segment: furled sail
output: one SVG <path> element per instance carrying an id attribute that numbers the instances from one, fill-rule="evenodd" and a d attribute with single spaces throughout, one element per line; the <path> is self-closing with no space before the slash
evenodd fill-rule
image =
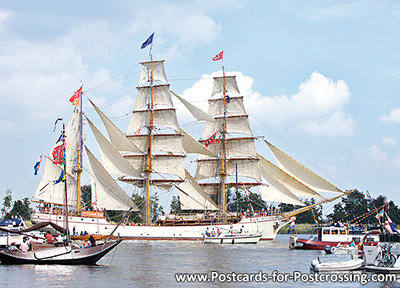
<path id="1" fill-rule="evenodd" d="M 151 80 L 151 72 L 153 69 L 153 80 L 157 82 L 160 82 L 167 83 L 166 72 L 165 74 L 164 64 L 164 60 L 159 61 L 143 62 L 140 64 L 142 65 L 139 82 L 139 85 L 150 82 Z"/>
<path id="2" fill-rule="evenodd" d="M 111 142 L 114 147 L 119 151 L 141 153 L 142 151 L 131 142 L 122 131 L 112 123 L 96 105 L 89 99 L 90 102 L 100 117 L 104 125 L 105 126 Z"/>
<path id="3" fill-rule="evenodd" d="M 52 159 L 46 158 L 45 166 L 43 174 L 40 182 L 35 192 L 34 197 L 41 200 L 52 203 L 63 205 L 65 202 L 65 187 L 64 182 L 60 182 L 56 184 L 53 183 L 59 179 L 63 169 L 59 165 L 53 164 Z M 77 205 L 77 186 L 76 181 L 71 175 L 67 173 L 66 182 L 67 180 L 67 195 L 68 205 Z"/>
<path id="4" fill-rule="evenodd" d="M 94 135 L 99 148 L 103 164 L 103 166 L 108 173 L 121 176 L 141 177 L 140 173 L 130 165 L 128 161 L 121 156 L 121 155 L 105 137 L 101 133 L 88 118 L 86 118 L 92 131 Z"/>
<path id="5" fill-rule="evenodd" d="M 331 192 L 340 193 L 344 193 L 342 191 L 310 170 L 295 160 L 290 157 L 274 146 L 268 142 L 264 140 L 270 149 L 276 160 L 280 168 L 312 189 L 318 191 Z"/>
<path id="6" fill-rule="evenodd" d="M 116 210 L 123 210 L 125 211 L 131 208 L 135 211 L 140 211 L 135 204 L 130 198 L 107 172 L 101 165 L 85 145 L 91 176 L 92 198 L 92 202 L 95 202 L 97 207 L 101 209 Z"/>
<path id="7" fill-rule="evenodd" d="M 213 122 L 215 121 L 214 118 L 194 105 L 188 101 L 181 97 L 177 94 L 172 91 L 171 92 L 177 97 L 178 101 L 179 99 L 189 111 L 192 115 L 195 118 L 200 121 L 209 121 Z"/>
<path id="8" fill-rule="evenodd" d="M 189 172 L 185 170 L 186 181 L 176 186 L 179 191 L 179 197 L 181 204 L 181 208 L 184 210 L 218 210 L 218 208 L 214 201 L 204 192 L 202 188 L 189 173 Z"/>
<path id="9" fill-rule="evenodd" d="M 264 172 L 274 176 L 274 178 L 290 190 L 294 195 L 298 196 L 318 198 L 324 198 L 318 193 L 302 183 L 279 168 L 261 156 L 262 155 L 257 154 L 260 160 L 259 164 Z"/>

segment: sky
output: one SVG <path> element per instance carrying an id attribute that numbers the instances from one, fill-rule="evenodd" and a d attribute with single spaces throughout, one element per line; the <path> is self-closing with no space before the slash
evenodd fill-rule
<path id="1" fill-rule="evenodd" d="M 212 90 L 212 76 L 221 75 L 221 61 L 211 61 L 215 55 L 224 50 L 224 64 L 228 75 L 236 75 L 254 134 L 261 136 L 303 164 L 344 190 L 357 189 L 370 192 L 372 197 L 383 195 L 400 205 L 400 138 L 398 133 L 400 126 L 400 59 L 397 55 L 400 47 L 400 2 L 384 0 L 347 0 L 297 1 L 293 0 L 205 1 L 81 1 L 5 1 L 0 2 L 0 123 L 2 171 L 0 175 L 0 197 L 3 198 L 7 189 L 12 190 L 14 200 L 32 196 L 41 176 L 33 176 L 33 166 L 41 154 L 49 151 L 58 137 L 53 131 L 55 119 L 62 117 L 68 119 L 73 109 L 67 99 L 82 85 L 85 96 L 91 99 L 124 131 L 127 127 L 135 99 L 140 70 L 139 62 L 149 60 L 149 49 L 139 48 L 151 33 L 155 33 L 152 52 L 155 59 L 165 59 L 166 74 L 172 90 L 205 110 Z M 181 105 L 177 104 L 180 125 L 196 137 L 200 136 L 204 124 L 197 123 Z M 84 104 L 85 113 L 97 124 L 101 124 L 86 100 Z M 266 158 L 271 158 L 264 144 L 260 140 L 256 146 Z M 87 132 L 86 139 L 88 145 L 94 145 L 93 136 Z M 166 199 L 164 206 L 170 206 Z"/>

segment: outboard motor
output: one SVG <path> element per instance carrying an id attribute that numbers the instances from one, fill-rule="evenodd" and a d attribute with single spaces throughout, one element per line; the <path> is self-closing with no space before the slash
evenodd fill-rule
<path id="1" fill-rule="evenodd" d="M 324 248 L 325 253 L 328 254 L 332 254 L 332 247 L 329 245 L 325 245 Z"/>

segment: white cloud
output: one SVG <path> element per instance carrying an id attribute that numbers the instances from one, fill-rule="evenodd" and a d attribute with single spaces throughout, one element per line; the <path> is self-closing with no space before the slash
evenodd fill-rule
<path id="1" fill-rule="evenodd" d="M 10 14 L 9 12 L 4 10 L 0 10 L 0 30 L 4 24 L 4 23 L 9 16 Z"/>
<path id="2" fill-rule="evenodd" d="M 387 146 L 391 147 L 395 147 L 397 143 L 396 140 L 393 139 L 389 137 L 384 137 L 383 139 L 382 137 L 381 143 Z"/>
<path id="3" fill-rule="evenodd" d="M 399 4 L 392 1 L 383 0 L 379 1 L 373 0 L 355 0 L 351 1 L 341 0 L 330 0 L 317 2 L 308 0 L 301 1 L 301 6 L 298 1 L 290 1 L 290 0 L 285 3 L 287 3 L 286 8 L 295 12 L 299 15 L 308 19 L 313 22 L 347 20 L 357 22 L 387 21 L 399 14 L 400 8 Z"/>
<path id="4" fill-rule="evenodd" d="M 375 170 L 376 169 L 380 170 L 381 169 L 387 164 L 388 157 L 386 153 L 385 153 L 376 145 L 372 145 L 367 148 L 354 147 L 353 150 L 353 154 L 356 158 L 357 167 L 366 171 L 370 172 Z"/>
<path id="5" fill-rule="evenodd" d="M 385 114 L 380 117 L 379 119 L 381 122 L 388 123 L 400 123 L 400 108 L 398 108 L 390 111 L 389 114 Z"/>
<path id="6" fill-rule="evenodd" d="M 227 72 L 227 75 L 236 75 L 237 80 L 240 91 L 245 98 L 244 103 L 251 120 L 256 120 L 279 126 L 288 125 L 294 125 L 303 131 L 314 135 L 335 136 L 349 135 L 352 134 L 356 124 L 353 118 L 344 112 L 344 106 L 349 101 L 350 95 L 349 88 L 343 80 L 334 81 L 318 72 L 313 72 L 309 79 L 300 84 L 298 91 L 295 95 L 291 96 L 283 95 L 271 96 L 262 96 L 260 93 L 253 90 L 253 79 L 238 72 Z M 212 77 L 217 75 L 220 76 L 221 72 L 215 72 L 210 75 L 203 75 L 201 79 L 190 88 L 184 91 L 182 96 L 205 111 L 207 111 L 208 104 L 206 100 L 211 97 L 212 85 L 213 82 Z M 182 120 L 187 119 L 185 115 Z"/>
<path id="7" fill-rule="evenodd" d="M 341 111 L 335 111 L 327 120 L 323 121 L 304 121 L 299 124 L 299 128 L 308 133 L 313 135 L 322 136 L 344 136 L 353 134 L 353 131 L 356 125 L 354 119 L 350 116 L 345 115 L 345 113 Z"/>

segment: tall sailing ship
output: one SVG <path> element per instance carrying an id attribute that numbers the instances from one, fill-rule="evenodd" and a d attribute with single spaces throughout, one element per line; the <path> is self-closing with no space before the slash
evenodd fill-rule
<path id="1" fill-rule="evenodd" d="M 67 125 L 66 132 L 68 202 L 70 206 L 69 225 L 71 231 L 105 234 L 109 233 L 117 226 L 107 221 L 103 210 L 138 211 L 138 207 L 115 180 L 126 182 L 142 190 L 145 201 L 142 225 L 122 224 L 116 231 L 122 238 L 144 240 L 201 240 L 207 226 L 216 225 L 221 229 L 256 231 L 262 232 L 262 240 L 272 240 L 283 226 L 288 224 L 292 216 L 311 209 L 316 205 L 342 196 L 346 194 L 287 155 L 267 141 L 262 139 L 274 155 L 278 167 L 257 153 L 255 143 L 257 139 L 250 128 L 248 116 L 234 75 L 227 76 L 223 65 L 222 76 L 215 77 L 207 114 L 171 90 L 167 80 L 163 61 L 154 61 L 151 55 L 151 61 L 142 62 L 137 96 L 128 128 L 124 134 L 93 102 L 89 100 L 105 127 L 109 138 L 103 135 L 90 119 L 86 118 L 98 145 L 102 163 L 96 159 L 92 152 L 84 145 L 82 137 L 82 94 L 79 90 L 79 100 Z M 242 191 L 258 188 L 263 200 L 305 206 L 298 197 L 320 198 L 320 202 L 291 212 L 255 215 L 235 221 L 231 213 L 227 212 L 227 189 L 234 187 Z M 181 217 L 181 221 L 160 221 L 156 224 L 151 223 L 151 193 L 157 189 L 178 191 L 182 210 L 198 212 L 194 215 Z M 56 160 L 53 149 L 46 159 L 44 172 L 34 197 L 43 202 L 56 204 L 63 203 L 63 185 L 53 184 L 63 169 Z M 197 120 L 206 122 L 201 138 L 197 140 L 179 126 L 171 94 L 181 101 Z M 88 158 L 89 173 L 91 178 L 92 202 L 96 204 L 97 211 L 82 211 L 80 196 L 83 150 Z M 64 216 L 51 209 L 41 207 L 32 217 L 32 222 L 50 221 L 62 226 L 65 221 Z M 186 154 L 194 154 L 197 158 L 197 167 L 194 177 L 185 168 Z M 319 191 L 340 193 L 335 198 L 327 199 L 320 195 Z"/>

